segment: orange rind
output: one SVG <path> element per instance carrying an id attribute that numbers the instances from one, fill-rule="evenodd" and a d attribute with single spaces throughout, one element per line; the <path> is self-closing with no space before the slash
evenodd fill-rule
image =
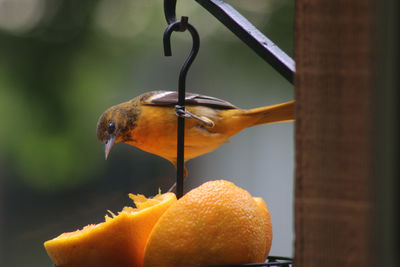
<path id="1" fill-rule="evenodd" d="M 150 234 L 145 250 L 143 267 L 170 266 L 199 266 L 240 264 L 262 262 L 266 261 L 272 238 L 272 227 L 267 206 L 259 199 L 255 199 L 246 191 L 227 181 L 219 180 L 205 183 L 189 192 L 176 202 L 162 215 Z"/>

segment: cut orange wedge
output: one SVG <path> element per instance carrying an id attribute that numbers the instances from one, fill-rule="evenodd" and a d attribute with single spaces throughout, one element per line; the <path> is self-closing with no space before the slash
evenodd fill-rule
<path id="1" fill-rule="evenodd" d="M 45 248 L 49 256 L 55 265 L 59 267 L 106 267 L 110 266 L 127 267 L 142 266 L 144 250 L 148 237 L 153 227 L 161 216 L 176 200 L 175 194 L 171 193 L 159 194 L 153 198 L 149 199 L 141 195 L 129 195 L 133 200 L 137 208 L 125 207 L 116 215 L 110 212 L 111 216 L 105 215 L 105 222 L 94 225 L 89 225 L 80 230 L 62 234 L 55 238 L 44 243 Z"/>

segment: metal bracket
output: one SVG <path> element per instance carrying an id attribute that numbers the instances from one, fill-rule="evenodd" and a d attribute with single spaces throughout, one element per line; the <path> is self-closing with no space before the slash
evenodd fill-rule
<path id="1" fill-rule="evenodd" d="M 294 60 L 290 57 L 253 25 L 242 15 L 230 5 L 221 0 L 195 0 L 200 4 L 237 36 L 262 58 L 267 62 L 285 78 L 291 83 L 294 83 L 295 64 Z"/>

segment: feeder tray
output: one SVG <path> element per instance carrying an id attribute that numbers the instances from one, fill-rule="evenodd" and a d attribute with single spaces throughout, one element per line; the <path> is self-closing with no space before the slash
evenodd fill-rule
<path id="1" fill-rule="evenodd" d="M 208 267 L 247 267 L 261 267 L 265 266 L 278 267 L 292 267 L 293 265 L 293 261 L 291 258 L 287 257 L 273 256 L 269 256 L 266 262 L 262 263 L 253 263 L 237 265 L 231 265 L 205 266 Z"/>

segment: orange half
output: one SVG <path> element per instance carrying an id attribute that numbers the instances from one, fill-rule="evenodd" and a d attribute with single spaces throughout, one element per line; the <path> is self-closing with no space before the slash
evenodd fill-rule
<path id="1" fill-rule="evenodd" d="M 174 266 L 188 266 L 231 265 L 261 262 L 265 261 L 272 240 L 272 227 L 266 216 L 266 206 L 261 205 L 264 201 L 254 198 L 245 190 L 238 187 L 230 182 L 221 180 L 207 182 L 190 191 L 175 203 L 162 215 L 150 234 L 145 250 L 143 267 Z"/>
<path id="2" fill-rule="evenodd" d="M 112 217 L 105 215 L 105 222 L 94 225 L 90 225 L 86 226 L 81 230 L 62 234 L 55 238 L 44 243 L 45 248 L 49 256 L 55 265 L 59 267 L 101 267 L 112 266 L 125 267 L 142 266 L 144 250 L 148 237 L 153 227 L 161 216 L 176 200 L 175 194 L 171 193 L 159 194 L 152 199 L 148 199 L 142 195 L 129 195 L 134 202 L 137 208 L 125 207 L 117 216 L 111 213 Z"/>
<path id="3" fill-rule="evenodd" d="M 265 224 L 265 230 L 267 235 L 266 240 L 266 244 L 265 259 L 268 257 L 272 243 L 273 235 L 272 229 L 272 225 L 270 213 L 266 204 L 264 200 L 260 197 L 253 197 L 260 210 L 263 215 Z"/>

